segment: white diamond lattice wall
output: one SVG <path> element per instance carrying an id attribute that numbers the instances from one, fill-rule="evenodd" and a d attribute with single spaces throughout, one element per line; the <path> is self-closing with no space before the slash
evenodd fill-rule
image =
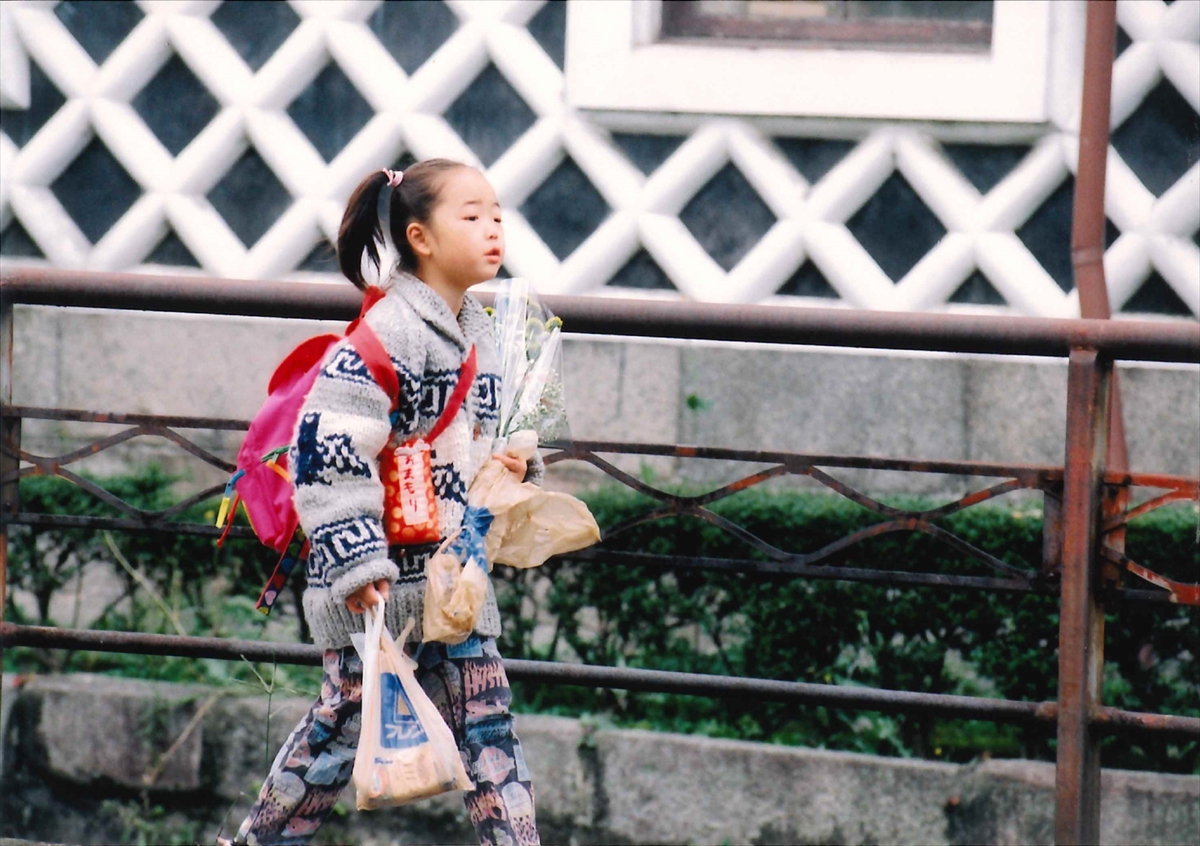
<path id="1" fill-rule="evenodd" d="M 379 5 L 371 0 L 289 0 L 299 23 L 256 72 L 209 18 L 220 4 L 209 0 L 137 0 L 142 17 L 99 66 L 45 1 L 7 0 L 0 5 L 0 96 L 10 113 L 29 108 L 31 58 L 66 100 L 22 147 L 0 132 L 0 231 L 18 221 L 45 259 L 4 257 L 6 261 L 100 270 L 144 269 L 155 246 L 172 230 L 208 274 L 245 278 L 303 278 L 295 270 L 316 245 L 334 237 L 347 195 L 365 172 L 395 163 L 403 154 L 481 162 L 443 114 L 491 63 L 536 116 L 529 128 L 485 169 L 505 206 L 509 272 L 535 278 L 547 293 L 597 294 L 643 248 L 684 297 L 715 302 L 783 301 L 774 294 L 810 260 L 840 299 L 804 300 L 863 309 L 941 310 L 965 281 L 978 270 L 1017 314 L 1077 316 L 1077 295 L 1063 290 L 1016 233 L 1076 169 L 1083 5 L 1065 1 L 1056 12 L 1050 124 L 1040 129 L 1028 154 L 991 189 L 980 192 L 943 150 L 947 129 L 898 123 L 846 126 L 857 146 L 812 185 L 754 121 L 718 117 L 703 121 L 650 175 L 643 175 L 595 118 L 567 106 L 562 71 L 526 26 L 544 5 L 538 0 L 446 0 L 458 27 L 430 57 L 408 74 L 366 23 Z M 1119 311 L 1155 273 L 1194 315 L 1200 314 L 1200 163 L 1194 161 L 1167 189 L 1153 193 L 1115 147 L 1110 149 L 1105 210 L 1120 234 L 1105 252 L 1112 306 Z M 1200 1 L 1120 0 L 1117 20 L 1130 41 L 1113 67 L 1113 129 L 1119 130 L 1162 84 L 1200 113 Z M 727 272 L 706 251 L 679 216 L 688 201 L 731 162 L 776 217 L 764 236 Z M 899 279 L 892 280 L 846 225 L 897 171 L 945 229 L 945 235 Z M 50 188 L 93 139 L 98 139 L 136 183 L 141 195 L 92 243 Z M 609 206 L 610 212 L 562 261 L 519 210 L 524 202 L 568 156 Z M 174 156 L 136 111 L 132 101 L 176 55 L 218 103 L 214 118 Z M 328 163 L 288 113 L 288 107 L 331 62 L 337 65 L 374 113 Z M 284 212 L 251 244 L 244 244 L 207 196 L 252 147 L 292 198 Z"/>

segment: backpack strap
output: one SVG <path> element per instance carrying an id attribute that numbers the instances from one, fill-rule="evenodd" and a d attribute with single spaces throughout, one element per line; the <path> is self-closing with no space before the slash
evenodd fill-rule
<path id="1" fill-rule="evenodd" d="M 378 385 L 383 389 L 390 401 L 390 411 L 395 411 L 399 404 L 399 382 L 397 374 L 383 345 L 376 334 L 365 321 L 360 319 L 346 337 L 361 358 Z"/>
<path id="2" fill-rule="evenodd" d="M 467 394 L 473 385 L 477 371 L 477 359 L 476 348 L 472 346 L 461 368 L 457 384 L 436 424 L 426 437 L 427 441 L 431 443 L 444 432 L 458 412 L 466 398 Z"/>
<path id="3" fill-rule="evenodd" d="M 346 338 L 354 348 L 380 387 L 385 391 L 391 402 L 390 410 L 395 411 L 399 404 L 399 380 L 389 356 L 375 332 L 360 318 L 356 320 Z M 477 372 L 477 349 L 472 345 L 460 370 L 458 382 L 435 426 L 425 438 L 431 443 L 447 428 L 461 407 L 474 382 Z"/>
<path id="4" fill-rule="evenodd" d="M 390 411 L 395 411 L 399 402 L 399 380 L 389 356 L 375 333 L 366 323 L 364 319 L 368 311 L 377 303 L 385 297 L 386 292 L 378 286 L 370 286 L 365 291 L 359 315 L 347 328 L 345 336 L 362 360 L 377 383 L 389 398 L 391 404 Z"/>

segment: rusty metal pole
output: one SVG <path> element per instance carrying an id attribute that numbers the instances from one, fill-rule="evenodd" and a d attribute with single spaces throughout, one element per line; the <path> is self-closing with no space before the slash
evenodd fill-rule
<path id="1" fill-rule="evenodd" d="M 1101 690 L 1104 662 L 1104 610 L 1097 594 L 1102 582 L 1117 585 L 1120 576 L 1115 567 L 1099 563 L 1098 519 L 1122 511 L 1128 502 L 1128 487 L 1101 489 L 1103 470 L 1128 470 L 1128 455 L 1118 385 L 1109 361 L 1101 360 L 1094 351 L 1074 350 L 1069 365 L 1066 462 L 1064 484 L 1059 651 L 1059 720 L 1056 780 L 1056 839 L 1059 844 L 1096 843 L 1099 837 L 1101 763 L 1098 742 L 1090 724 L 1091 714 L 1102 706 Z M 1082 318 L 1111 319 L 1111 309 L 1104 272 L 1105 190 L 1111 104 L 1112 67 L 1115 56 L 1116 3 L 1109 0 L 1088 0 L 1079 142 L 1071 238 L 1072 262 Z M 1105 543 L 1119 551 L 1124 551 L 1124 527 L 1108 535 Z"/>
<path id="2" fill-rule="evenodd" d="M 1082 318 L 1110 319 L 1111 313 L 1103 263 L 1105 219 L 1104 205 L 1111 105 L 1112 68 L 1115 52 L 1116 4 L 1107 0 L 1088 0 L 1078 158 L 1072 226 L 1072 262 Z M 1110 471 L 1123 472 L 1129 470 L 1128 452 L 1118 380 L 1114 373 L 1111 389 L 1111 403 L 1107 466 Z M 1103 506 L 1106 517 L 1123 511 L 1128 502 L 1129 488 L 1123 486 L 1107 489 Z M 1125 531 L 1123 526 L 1107 535 L 1106 544 L 1119 552 L 1124 550 Z M 1114 566 L 1105 568 L 1104 580 L 1109 586 L 1117 583 L 1119 574 Z"/>
<path id="3" fill-rule="evenodd" d="M 1105 184 L 1111 108 L 1112 68 L 1115 50 L 1116 4 L 1110 0 L 1089 0 L 1087 8 L 1087 25 L 1078 157 L 1073 210 L 1071 247 L 1075 284 L 1079 299 L 1081 318 L 1110 319 L 1111 313 L 1103 263 L 1105 228 Z M 1114 381 L 1108 464 L 1109 470 L 1124 471 L 1128 469 L 1127 447 L 1118 393 Z"/>
<path id="4" fill-rule="evenodd" d="M 1103 661 L 1103 610 L 1096 598 L 1099 571 L 1098 532 L 1107 437 L 1112 363 L 1091 349 L 1074 349 L 1069 359 L 1066 456 L 1064 474 L 1062 569 L 1059 640 L 1059 711 L 1056 780 L 1056 843 L 1061 844 L 1091 844 L 1099 841 L 1100 769 L 1098 738 L 1091 728 L 1092 713 L 1099 708 Z"/>
<path id="5" fill-rule="evenodd" d="M 0 403 L 7 407 L 12 405 L 13 365 L 13 304 L 0 296 Z M 0 479 L 18 468 L 19 462 L 16 458 L 20 437 L 20 418 L 9 419 L 0 417 L 0 443 L 4 448 L 0 453 Z M 8 522 L 0 520 L 0 626 L 4 622 L 7 592 Z M 0 484 L 0 511 L 5 516 L 19 512 L 18 484 L 15 479 L 11 484 Z M 0 644 L 0 706 L 3 699 L 3 646 Z M 9 457 L 11 447 L 13 457 Z"/>

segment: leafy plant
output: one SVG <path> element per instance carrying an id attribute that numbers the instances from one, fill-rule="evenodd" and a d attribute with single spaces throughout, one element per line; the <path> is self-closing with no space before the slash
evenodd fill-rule
<path id="1" fill-rule="evenodd" d="M 1052 595 L 886 586 L 783 576 L 754 576 L 711 569 L 613 565 L 600 561 L 553 561 L 533 571 L 499 567 L 492 574 L 505 623 L 500 649 L 506 656 L 1037 701 L 1056 698 L 1058 600 Z M 51 623 L 50 598 L 75 578 L 86 561 L 126 559 L 125 594 L 100 615 L 98 628 L 256 638 L 264 636 L 264 622 L 252 604 L 273 561 L 254 541 L 231 541 L 218 553 L 209 538 L 113 532 L 114 552 L 101 533 L 13 526 L 10 543 L 10 583 L 35 594 L 35 622 Z M 988 755 L 1053 758 L 1052 731 L 999 724 L 735 700 L 518 683 L 515 700 L 521 710 L 584 716 L 603 723 L 826 748 L 959 761 Z M 1127 600 L 1108 609 L 1104 703 L 1127 709 L 1200 716 L 1200 627 L 1196 608 Z M 280 691 L 313 691 L 320 681 L 317 668 L 266 667 L 220 661 L 7 649 L 3 657 L 7 671 L 80 670 Z M 848 500 L 808 493 L 751 489 L 715 504 L 712 510 L 778 547 L 799 552 L 815 550 L 879 519 Z M 1200 539 L 1193 505 L 1158 510 L 1133 521 L 1126 536 L 1130 557 L 1177 580 L 1200 581 Z M 1038 509 L 977 506 L 941 521 L 948 530 L 1004 561 L 1033 569 L 1040 562 L 1042 522 Z M 831 563 L 838 566 L 986 576 L 983 566 L 924 534 L 894 532 L 848 548 Z M 762 557 L 720 529 L 694 518 L 676 517 L 636 527 L 605 544 L 610 549 L 710 558 Z M 1105 765 L 1179 772 L 1200 772 L 1197 744 L 1113 737 L 1106 740 Z M 22 511 L 111 515 L 113 511 L 64 481 L 33 478 L 21 482 Z M 610 527 L 654 507 L 649 499 L 621 488 L 603 488 L 584 495 L 601 525 Z M 171 478 L 152 468 L 140 475 L 103 480 L 106 488 L 146 508 L 169 505 Z M 180 519 L 210 522 L 212 503 L 198 506 Z M 8 620 L 25 621 L 10 600 Z M 295 607 L 304 581 L 292 579 Z"/>

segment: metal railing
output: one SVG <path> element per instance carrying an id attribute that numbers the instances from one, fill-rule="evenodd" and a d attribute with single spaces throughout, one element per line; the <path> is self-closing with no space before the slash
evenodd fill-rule
<path id="1" fill-rule="evenodd" d="M 1101 734 L 1132 731 L 1200 738 L 1200 718 L 1122 711 L 1099 702 L 1098 674 L 1103 665 L 1103 604 L 1131 601 L 1200 604 L 1198 585 L 1176 583 L 1128 558 L 1117 539 L 1131 519 L 1172 502 L 1200 498 L 1200 478 L 1104 471 L 1109 389 L 1114 359 L 1200 363 L 1200 325 L 1181 323 L 878 313 L 577 298 L 546 297 L 568 332 L 974 353 L 1049 355 L 1068 358 L 1066 456 L 1062 466 L 822 455 L 679 446 L 574 441 L 557 444 L 547 463 L 583 461 L 658 502 L 650 512 L 606 530 L 605 542 L 647 521 L 684 514 L 706 521 L 740 540 L 755 559 L 666 556 L 596 548 L 569 556 L 611 566 L 634 564 L 676 569 L 694 568 L 896 585 L 1060 594 L 1058 701 L 1033 702 L 509 659 L 505 667 L 516 680 L 727 697 L 755 697 L 801 704 L 1059 726 L 1057 803 L 1080 803 L 1079 793 L 1099 769 L 1096 741 Z M 345 286 L 120 275 L 25 269 L 0 272 L 0 341 L 3 345 L 0 436 L 0 576 L 7 560 L 8 526 L 21 525 L 216 535 L 216 528 L 175 521 L 187 508 L 221 492 L 211 487 L 164 511 L 148 512 L 124 502 L 70 469 L 79 460 L 136 438 L 160 437 L 224 472 L 234 467 L 180 432 L 185 429 L 245 430 L 247 421 L 12 406 L 13 308 L 17 304 L 349 320 L 358 312 L 358 292 Z M 814 551 L 782 550 L 710 510 L 712 502 L 780 476 L 804 476 L 880 516 L 878 522 Z M 320 664 L 320 652 L 312 646 L 119 632 L 68 630 L 1 623 L 0 645 Z M 941 521 L 952 514 L 1017 490 L 1040 491 L 1044 505 L 1042 559 L 1033 566 L 1013 566 L 956 535 Z M 976 575 L 842 567 L 834 557 L 857 543 L 891 532 L 921 532 L 957 550 L 980 570 Z M 840 468 L 931 473 L 993 479 L 986 487 L 932 509 L 910 510 L 886 505 L 837 479 Z M 752 462 L 765 468 L 706 494 L 687 496 L 660 490 L 624 472 L 603 456 L 612 454 Z M 18 482 L 31 474 L 67 478 L 114 508 L 120 517 L 91 517 L 22 512 Z M 119 432 L 59 456 L 35 455 L 21 446 L 22 421 L 30 418 L 121 425 Z M 1134 506 L 1127 494 L 1132 488 L 1158 491 Z M 1098 802 L 1082 805 L 1098 815 Z"/>

